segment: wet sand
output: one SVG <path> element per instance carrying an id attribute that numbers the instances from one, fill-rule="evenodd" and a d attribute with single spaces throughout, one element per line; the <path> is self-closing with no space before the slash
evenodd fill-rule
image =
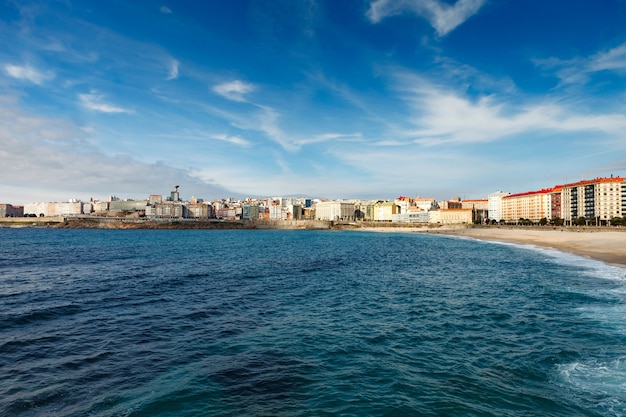
<path id="1" fill-rule="evenodd" d="M 619 229 L 609 231 L 597 230 L 589 230 L 540 228 L 518 229 L 490 227 L 470 228 L 461 229 L 457 228 L 430 230 L 428 233 L 452 235 L 494 241 L 499 241 L 533 245 L 553 249 L 603 261 L 608 263 L 626 266 L 626 232 Z"/>

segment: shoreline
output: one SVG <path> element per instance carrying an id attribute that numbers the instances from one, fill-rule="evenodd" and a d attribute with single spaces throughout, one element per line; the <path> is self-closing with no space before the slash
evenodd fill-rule
<path id="1" fill-rule="evenodd" d="M 442 235 L 466 237 L 480 240 L 504 242 L 528 245 L 557 250 L 619 266 L 626 267 L 626 231 L 583 230 L 559 229 L 529 229 L 513 228 L 509 229 L 485 227 L 485 228 L 447 229 L 432 230 L 428 233 Z"/>
<path id="2" fill-rule="evenodd" d="M 295 221 L 219 221 L 215 220 L 191 222 L 165 221 L 150 222 L 124 219 L 90 218 L 72 219 L 60 218 L 13 218 L 0 219 L 0 227 L 16 228 L 76 228 L 133 229 L 265 229 L 300 230 L 339 230 L 393 233 L 423 233 L 464 237 L 481 240 L 505 242 L 529 245 L 557 250 L 619 266 L 626 267 L 626 229 L 587 227 L 530 227 L 455 225 L 417 225 L 363 222 Z"/>

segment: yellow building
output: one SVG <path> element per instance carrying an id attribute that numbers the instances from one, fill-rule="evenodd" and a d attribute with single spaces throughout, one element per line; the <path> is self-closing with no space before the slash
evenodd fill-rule
<path id="1" fill-rule="evenodd" d="M 509 195 L 502 197 L 501 218 L 507 222 L 516 222 L 522 219 L 527 219 L 534 223 L 538 223 L 542 218 L 551 219 L 551 193 L 553 189 L 545 189 L 541 190 Z"/>
<path id="2" fill-rule="evenodd" d="M 400 207 L 393 202 L 379 202 L 374 205 L 373 212 L 373 221 L 387 221 L 391 222 L 394 214 L 400 214 Z"/>
<path id="3" fill-rule="evenodd" d="M 470 209 L 445 209 L 439 210 L 440 222 L 442 224 L 471 224 L 473 221 L 473 211 L 470 207 Z"/>
<path id="4" fill-rule="evenodd" d="M 487 210 L 488 210 L 489 207 L 488 200 L 489 199 L 473 199 L 469 200 L 462 200 L 461 203 L 463 209 Z"/>

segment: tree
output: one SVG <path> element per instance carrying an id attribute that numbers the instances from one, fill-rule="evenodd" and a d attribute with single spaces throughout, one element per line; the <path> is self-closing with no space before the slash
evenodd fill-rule
<path id="1" fill-rule="evenodd" d="M 541 226 L 545 226 L 548 222 L 547 218 L 545 217 L 544 217 L 540 219 L 539 223 Z"/>
<path id="2" fill-rule="evenodd" d="M 553 218 L 551 223 L 556 226 L 563 226 L 564 222 L 564 220 L 563 219 L 559 217 L 554 217 L 556 218 Z"/>
<path id="3" fill-rule="evenodd" d="M 573 219 L 573 224 L 577 226 L 582 226 L 586 225 L 586 218 L 581 216 L 574 220 Z"/>

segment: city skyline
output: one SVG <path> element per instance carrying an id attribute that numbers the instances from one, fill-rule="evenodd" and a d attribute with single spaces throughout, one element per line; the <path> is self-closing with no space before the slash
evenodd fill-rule
<path id="1" fill-rule="evenodd" d="M 201 198 L 264 197 L 275 195 L 357 199 L 409 196 L 484 198 L 493 191 L 521 192 L 593 177 L 626 174 L 626 1 L 608 0 L 597 6 L 578 0 L 566 2 L 499 2 L 483 0 L 385 0 L 341 2 L 307 0 L 267 2 L 252 0 L 210 4 L 182 4 L 161 1 L 113 2 L 0 2 L 0 191 L 1 203 L 22 204 L 33 201 L 103 198 L 111 194 L 130 199 L 175 184 Z"/>

